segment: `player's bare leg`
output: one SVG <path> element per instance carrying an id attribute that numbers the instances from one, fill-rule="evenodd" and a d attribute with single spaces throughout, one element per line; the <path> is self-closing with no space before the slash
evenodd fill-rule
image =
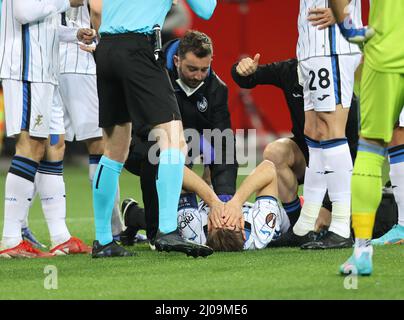
<path id="1" fill-rule="evenodd" d="M 279 139 L 267 145 L 263 154 L 263 158 L 272 162 L 276 166 L 278 189 L 279 199 L 282 203 L 284 208 L 288 215 L 292 226 L 295 224 L 300 214 L 301 206 L 299 197 L 297 196 L 298 180 L 303 178 L 305 173 L 306 163 L 303 153 L 292 139 L 286 138 Z"/>

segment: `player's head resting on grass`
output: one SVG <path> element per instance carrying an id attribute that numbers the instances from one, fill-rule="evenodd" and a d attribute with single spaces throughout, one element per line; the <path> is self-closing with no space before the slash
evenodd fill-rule
<path id="1" fill-rule="evenodd" d="M 182 82 L 184 82 L 189 88 L 196 88 L 205 80 L 209 73 L 211 63 L 213 54 L 213 48 L 211 39 L 205 34 L 201 32 L 193 30 L 189 30 L 180 40 L 177 55 L 174 55 L 174 63 L 177 69 L 178 75 Z"/>
<path id="2" fill-rule="evenodd" d="M 206 244 L 210 247 L 215 251 L 223 251 L 227 252 L 242 251 L 244 246 L 244 241 L 242 232 L 240 228 L 236 226 L 236 227 L 232 229 L 224 227 L 225 228 L 216 228 L 209 231 Z"/>

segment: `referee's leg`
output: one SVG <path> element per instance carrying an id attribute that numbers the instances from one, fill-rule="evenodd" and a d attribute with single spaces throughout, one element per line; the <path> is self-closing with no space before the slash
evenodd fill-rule
<path id="1" fill-rule="evenodd" d="M 93 185 L 93 202 L 95 219 L 96 239 L 93 245 L 93 257 L 130 256 L 134 254 L 117 245 L 113 240 L 111 226 L 111 220 L 115 197 L 118 187 L 119 177 L 128 154 L 130 141 L 131 127 L 131 123 L 127 122 L 122 124 L 112 126 L 103 129 L 105 144 L 105 149 L 94 176 Z"/>

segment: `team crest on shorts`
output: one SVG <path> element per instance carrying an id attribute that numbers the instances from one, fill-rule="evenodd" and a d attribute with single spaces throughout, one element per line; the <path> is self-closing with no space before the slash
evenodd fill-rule
<path id="1" fill-rule="evenodd" d="M 200 112 L 205 112 L 207 110 L 208 106 L 208 102 L 206 98 L 204 97 L 201 98 L 203 99 L 197 102 L 197 107 Z"/>
<path id="2" fill-rule="evenodd" d="M 33 128 L 34 130 L 37 126 L 41 126 L 43 122 L 43 115 L 37 115 L 37 117 L 35 119 L 35 123 Z"/>
<path id="3" fill-rule="evenodd" d="M 276 215 L 273 213 L 269 213 L 266 217 L 266 224 L 271 228 L 275 228 L 276 222 Z"/>

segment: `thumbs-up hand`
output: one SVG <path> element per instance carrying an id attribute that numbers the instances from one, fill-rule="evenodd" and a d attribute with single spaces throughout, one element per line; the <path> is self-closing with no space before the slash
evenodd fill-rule
<path id="1" fill-rule="evenodd" d="M 236 68 L 237 73 L 241 76 L 249 76 L 255 73 L 259 64 L 260 54 L 257 53 L 254 57 L 254 60 L 249 57 L 242 59 L 238 64 Z"/>

